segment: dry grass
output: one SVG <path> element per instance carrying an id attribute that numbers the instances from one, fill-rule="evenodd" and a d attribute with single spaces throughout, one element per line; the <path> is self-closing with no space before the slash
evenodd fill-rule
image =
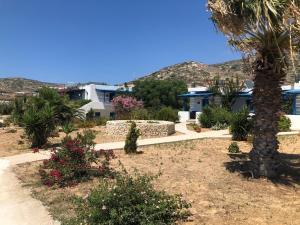
<path id="1" fill-rule="evenodd" d="M 192 221 L 182 223 L 190 225 L 195 224 L 226 224 L 230 225 L 247 224 L 300 224 L 300 186 L 298 180 L 285 184 L 279 182 L 262 179 L 255 180 L 246 178 L 237 173 L 230 173 L 223 165 L 231 161 L 227 154 L 227 147 L 231 144 L 229 140 L 210 140 L 197 141 L 146 147 L 142 148 L 143 154 L 133 155 L 125 155 L 122 150 L 116 152 L 118 158 L 112 162 L 115 169 L 119 159 L 128 171 L 133 171 L 136 167 L 140 172 L 155 174 L 162 171 L 162 174 L 155 184 L 158 189 L 164 189 L 171 193 L 181 193 L 192 205 Z M 67 217 L 73 213 L 72 195 L 86 196 L 91 188 L 97 185 L 100 181 L 95 180 L 83 183 L 75 187 L 70 187 L 63 189 L 51 189 L 39 185 L 39 178 L 36 174 L 38 162 L 22 165 L 15 168 L 18 177 L 28 186 L 32 188 L 34 196 L 49 206 L 50 212 L 60 219 Z M 281 144 L 279 148 L 281 152 L 294 155 L 293 162 L 295 166 L 300 165 L 300 137 L 296 136 L 280 137 Z M 239 146 L 243 152 L 247 152 L 252 148 L 248 142 L 240 142 Z"/>
<path id="2" fill-rule="evenodd" d="M 23 128 L 9 127 L 11 128 L 4 128 L 0 129 L 0 157 L 12 156 L 14 155 L 31 152 L 30 143 L 26 140 Z M 98 144 L 112 142 L 125 141 L 126 136 L 108 135 L 105 130 L 105 126 L 98 126 L 90 129 L 96 131 L 96 137 L 95 142 Z M 49 138 L 48 143 L 45 148 L 48 149 L 52 148 L 54 146 L 58 145 L 65 136 L 64 132 L 59 132 L 57 137 Z M 79 129 L 71 133 L 71 137 L 75 137 L 78 132 L 82 133 L 85 129 Z M 181 135 L 181 133 L 177 132 L 172 135 Z M 10 130 L 16 130 L 16 133 L 11 133 Z M 145 139 L 150 137 L 140 137 L 140 139 Z"/>
<path id="3" fill-rule="evenodd" d="M 0 157 L 10 156 L 18 154 L 25 153 L 30 151 L 29 147 L 30 145 L 29 144 L 24 137 L 24 133 L 23 129 L 17 128 L 1 128 L 0 131 Z M 16 131 L 15 133 L 13 132 Z"/>

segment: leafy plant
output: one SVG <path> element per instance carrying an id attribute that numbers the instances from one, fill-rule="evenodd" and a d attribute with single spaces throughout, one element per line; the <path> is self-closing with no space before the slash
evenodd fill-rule
<path id="1" fill-rule="evenodd" d="M 9 115 L 13 112 L 14 106 L 14 104 L 7 102 L 0 102 L 0 115 Z"/>
<path id="2" fill-rule="evenodd" d="M 204 108 L 202 113 L 199 115 L 198 119 L 202 127 L 206 128 L 210 128 L 215 125 L 217 124 L 221 124 L 225 126 L 224 124 L 229 125 L 231 120 L 232 115 L 233 114 L 224 108 L 218 107 L 210 107 L 210 106 Z"/>
<path id="3" fill-rule="evenodd" d="M 175 110 L 170 107 L 164 107 L 162 108 L 157 112 L 156 117 L 157 120 L 162 120 L 166 121 L 177 122 L 179 119 L 177 110 Z"/>
<path id="4" fill-rule="evenodd" d="M 65 134 L 68 135 L 74 131 L 76 130 L 76 129 L 72 123 L 65 123 L 67 124 L 63 125 L 62 129 Z"/>
<path id="5" fill-rule="evenodd" d="M 278 128 L 280 132 L 285 132 L 290 131 L 291 125 L 291 120 L 287 117 L 284 115 L 283 114 L 280 118 L 279 122 L 278 123 Z"/>
<path id="6" fill-rule="evenodd" d="M 238 145 L 237 142 L 233 142 L 229 145 L 228 150 L 228 152 L 231 153 L 235 154 L 236 153 L 240 153 L 240 150 Z"/>
<path id="7" fill-rule="evenodd" d="M 35 107 L 28 108 L 25 112 L 22 120 L 25 127 L 25 131 L 32 144 L 32 147 L 40 147 L 47 143 L 48 138 L 49 138 L 56 127 L 56 120 L 54 110 L 48 105 L 47 105 L 42 108 L 38 109 Z"/>
<path id="8" fill-rule="evenodd" d="M 135 98 L 131 96 L 121 95 L 120 96 L 116 96 L 112 101 L 116 114 L 117 119 L 130 119 L 131 113 L 135 110 L 143 108 L 143 106 L 144 106 L 142 101 L 139 101 Z"/>
<path id="9" fill-rule="evenodd" d="M 136 124 L 136 123 L 132 121 L 130 129 L 126 137 L 124 149 L 126 154 L 130 154 L 137 153 L 137 140 L 140 135 L 140 131 L 137 129 Z"/>
<path id="10" fill-rule="evenodd" d="M 144 108 L 139 108 L 141 109 L 136 109 L 132 111 L 130 116 L 131 118 L 131 120 L 147 120 L 151 118 L 151 116 L 148 110 Z"/>
<path id="11" fill-rule="evenodd" d="M 86 120 L 88 121 L 90 121 L 94 120 L 95 116 L 95 112 L 92 108 L 87 112 L 86 116 Z"/>
<path id="12" fill-rule="evenodd" d="M 253 127 L 253 120 L 251 116 L 249 116 L 249 112 L 248 109 L 244 108 L 239 112 L 233 114 L 230 127 L 230 131 L 232 135 L 232 139 L 236 141 L 243 141 L 247 140 L 248 135 L 251 134 Z"/>
<path id="13" fill-rule="evenodd" d="M 244 83 L 240 81 L 238 77 L 234 78 L 228 78 L 224 80 L 221 80 L 219 76 L 218 76 L 213 79 L 213 80 L 209 86 L 209 90 L 216 95 L 221 96 L 222 102 L 222 106 L 226 108 L 227 110 L 231 110 L 232 106 L 236 100 L 238 96 L 238 94 L 244 87 Z"/>
<path id="14" fill-rule="evenodd" d="M 61 148 L 53 149 L 50 160 L 44 160 L 43 164 L 39 171 L 43 184 L 50 186 L 56 185 L 60 186 L 64 186 L 74 184 L 93 175 L 112 176 L 113 174 L 109 167 L 109 161 L 113 158 L 115 158 L 113 151 L 103 151 L 103 150 L 98 153 L 94 151 L 93 144 L 94 144 L 91 139 L 94 136 L 89 132 L 87 132 L 82 135 L 80 134 L 74 139 L 68 136 L 63 140 Z M 99 162 L 96 157 L 104 156 L 103 161 Z"/>
<path id="15" fill-rule="evenodd" d="M 170 195 L 163 191 L 158 191 L 154 189 L 152 182 L 154 178 L 146 175 L 135 174 L 135 176 L 131 176 L 127 174 L 119 174 L 114 182 L 104 180 L 102 184 L 93 190 L 86 199 L 80 198 L 77 199 L 77 216 L 65 224 L 82 224 L 97 225 L 101 224 L 122 225 L 140 225 L 144 224 L 161 225 L 169 225 L 174 224 L 179 220 L 185 220 L 190 214 L 189 210 L 190 204 L 183 200 L 181 196 L 177 195 Z"/>
<path id="16" fill-rule="evenodd" d="M 223 130 L 228 128 L 228 124 L 226 123 L 223 124 L 219 122 L 218 122 L 213 126 L 210 128 L 213 130 Z"/>
<path id="17" fill-rule="evenodd" d="M 13 122 L 19 125 L 22 125 L 22 121 L 25 109 L 25 106 L 26 98 L 16 98 L 14 101 L 14 107 L 12 113 L 12 118 Z"/>
<path id="18" fill-rule="evenodd" d="M 144 80 L 140 80 L 135 82 L 132 92 L 133 96 L 143 101 L 144 105 L 147 109 L 152 108 L 157 109 L 155 108 L 170 107 L 174 109 L 178 109 L 182 108 L 183 104 L 183 100 L 180 98 L 178 98 L 178 95 L 188 92 L 187 86 L 184 81 L 174 79 L 162 80 L 146 79 Z"/>

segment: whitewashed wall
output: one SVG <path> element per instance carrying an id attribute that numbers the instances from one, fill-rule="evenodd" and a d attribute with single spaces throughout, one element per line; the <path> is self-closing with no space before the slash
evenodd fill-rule
<path id="1" fill-rule="evenodd" d="M 300 115 L 287 115 L 288 119 L 289 117 L 291 121 L 291 130 L 300 130 Z"/>
<path id="2" fill-rule="evenodd" d="M 185 122 L 189 120 L 190 118 L 190 112 L 188 111 L 179 111 L 178 114 L 180 123 L 181 122 Z"/>

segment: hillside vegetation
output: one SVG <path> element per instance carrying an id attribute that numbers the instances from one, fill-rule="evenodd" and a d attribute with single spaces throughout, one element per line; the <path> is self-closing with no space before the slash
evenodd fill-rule
<path id="1" fill-rule="evenodd" d="M 0 91 L 5 92 L 31 92 L 35 91 L 39 88 L 45 86 L 49 86 L 53 87 L 54 86 L 58 86 L 58 84 L 43 82 L 40 81 L 23 78 L 0 78 Z"/>

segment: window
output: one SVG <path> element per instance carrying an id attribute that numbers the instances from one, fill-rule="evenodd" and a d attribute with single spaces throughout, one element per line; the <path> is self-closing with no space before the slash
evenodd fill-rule
<path id="1" fill-rule="evenodd" d="M 95 117 L 98 118 L 102 115 L 101 114 L 100 112 L 95 112 Z"/>
<path id="2" fill-rule="evenodd" d="M 114 112 L 110 112 L 110 119 L 114 120 L 115 118 L 115 113 Z"/>

